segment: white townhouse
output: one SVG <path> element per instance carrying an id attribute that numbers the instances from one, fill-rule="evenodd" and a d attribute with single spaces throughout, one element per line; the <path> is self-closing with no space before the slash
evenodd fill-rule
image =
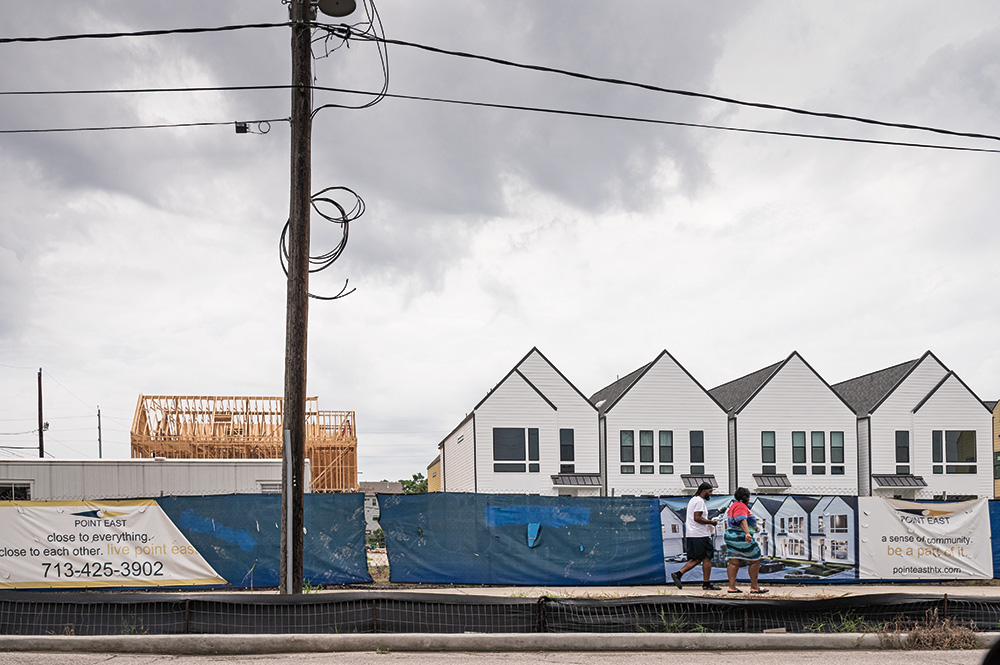
<path id="1" fill-rule="evenodd" d="M 813 508 L 810 517 L 810 525 L 811 541 L 810 545 L 811 559 L 823 563 L 834 563 L 848 565 L 856 565 L 854 536 L 855 532 L 856 499 L 852 497 L 834 496 L 821 497 Z"/>
<path id="2" fill-rule="evenodd" d="M 993 466 L 992 415 L 989 409 L 962 380 L 928 350 L 919 358 L 836 384 L 834 388 L 856 410 L 859 447 L 859 489 L 862 496 L 913 499 L 961 500 L 992 497 L 993 493 Z"/>
<path id="3" fill-rule="evenodd" d="M 441 456 L 442 492 L 512 493 L 571 496 L 600 496 L 602 492 L 597 409 L 536 347 L 523 357 L 439 445 Z"/>
<path id="4" fill-rule="evenodd" d="M 664 350 L 651 362 L 598 391 L 590 398 L 600 414 L 600 438 L 602 457 L 607 460 L 604 478 L 606 496 L 666 496 L 693 493 L 703 481 L 732 492 L 729 473 L 726 411 L 674 357 Z"/>
<path id="5" fill-rule="evenodd" d="M 854 410 L 797 352 L 793 352 L 784 360 L 708 391 L 728 411 L 729 473 L 731 487 L 745 486 L 753 493 L 783 493 L 801 495 L 858 495 L 858 472 L 857 420 Z"/>

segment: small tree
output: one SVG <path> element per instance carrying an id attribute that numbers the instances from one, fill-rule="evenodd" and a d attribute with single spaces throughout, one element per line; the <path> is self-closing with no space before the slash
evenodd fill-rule
<path id="1" fill-rule="evenodd" d="M 385 548 L 385 534 L 381 527 L 380 527 L 366 536 L 366 544 L 369 549 L 381 548 Z"/>
<path id="2" fill-rule="evenodd" d="M 402 485 L 404 494 L 415 494 L 426 493 L 428 490 L 428 480 L 424 477 L 422 473 L 413 474 L 412 480 L 400 480 Z"/>

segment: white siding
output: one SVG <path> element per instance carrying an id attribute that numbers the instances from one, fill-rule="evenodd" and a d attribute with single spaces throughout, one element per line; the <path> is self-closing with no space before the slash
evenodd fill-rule
<path id="1" fill-rule="evenodd" d="M 976 494 L 979 499 L 992 497 L 993 483 L 992 416 L 983 404 L 952 374 L 914 414 L 914 434 L 911 438 L 911 472 L 924 477 L 928 487 L 921 490 L 916 498 L 930 498 L 935 495 L 945 493 L 952 496 Z M 976 474 L 933 474 L 932 449 L 932 434 L 933 430 L 972 430 L 976 432 Z M 943 464 L 947 470 L 947 458 Z"/>
<path id="2" fill-rule="evenodd" d="M 705 472 L 715 476 L 721 491 L 726 491 L 729 486 L 729 462 L 726 412 L 667 354 L 662 354 L 652 367 L 605 413 L 608 467 L 607 472 L 609 491 L 617 495 L 682 495 L 686 492 L 680 475 L 690 473 L 690 431 L 704 432 Z M 635 462 L 627 463 L 635 468 L 635 474 L 621 474 L 620 435 L 621 430 L 634 431 Z M 643 430 L 653 431 L 653 474 L 640 474 L 639 433 Z M 673 461 L 661 463 L 673 466 L 673 474 L 660 474 L 659 431 L 671 431 L 673 435 Z"/>
<path id="3" fill-rule="evenodd" d="M 476 446 L 477 491 L 481 493 L 530 493 L 556 495 L 549 476 L 559 471 L 559 423 L 556 410 L 548 403 L 517 373 L 513 373 L 495 389 L 476 411 Z M 493 428 L 537 428 L 539 432 L 540 471 L 532 473 L 526 472 L 494 472 Z M 532 463 L 525 459 L 524 464 Z"/>
<path id="4" fill-rule="evenodd" d="M 282 460 L 195 460 L 173 459 L 130 459 L 126 460 L 59 460 L 45 461 L 21 460 L 0 462 L 0 480 L 27 482 L 30 486 L 32 500 L 155 498 L 162 496 L 205 495 L 243 493 L 260 493 L 264 485 L 282 482 Z M 306 492 L 310 491 L 310 465 L 306 462 Z"/>
<path id="5" fill-rule="evenodd" d="M 787 474 L 792 486 L 787 493 L 820 495 L 827 494 L 858 495 L 858 475 L 856 465 L 858 457 L 856 414 L 807 365 L 798 354 L 794 354 L 737 416 L 738 475 L 737 484 L 756 492 L 756 485 L 752 473 L 761 473 L 761 432 L 775 431 L 777 473 Z M 804 431 L 806 437 L 807 475 L 792 474 L 792 431 Z M 845 475 L 831 475 L 830 470 L 830 432 L 844 432 Z M 825 474 L 812 474 L 811 435 L 813 431 L 825 432 Z"/>
<path id="6" fill-rule="evenodd" d="M 442 491 L 449 492 L 475 492 L 475 468 L 474 464 L 475 446 L 474 417 L 469 417 L 443 442 L 441 467 L 442 479 Z"/>

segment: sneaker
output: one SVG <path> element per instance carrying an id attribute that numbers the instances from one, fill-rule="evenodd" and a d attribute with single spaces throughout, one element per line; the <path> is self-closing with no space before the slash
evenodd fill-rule
<path id="1" fill-rule="evenodd" d="M 675 571 L 670 574 L 673 582 L 678 589 L 682 589 L 683 585 L 681 579 L 681 575 L 679 571 Z"/>
<path id="2" fill-rule="evenodd" d="M 721 590 L 721 587 L 718 586 L 711 583 L 703 583 L 703 590 L 716 591 Z"/>

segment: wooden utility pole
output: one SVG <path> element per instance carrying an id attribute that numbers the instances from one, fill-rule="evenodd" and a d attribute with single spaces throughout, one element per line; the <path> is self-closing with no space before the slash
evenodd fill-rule
<path id="1" fill-rule="evenodd" d="M 281 592 L 287 594 L 302 593 L 303 565 L 305 416 L 307 369 L 308 294 L 311 190 L 311 57 L 310 0 L 291 0 L 289 10 L 292 24 L 291 47 L 292 54 L 290 196 L 286 322 L 286 342 L 283 415 L 284 464 L 281 556 Z"/>
<path id="2" fill-rule="evenodd" d="M 103 458 L 102 451 L 102 441 L 101 418 L 101 412 L 98 404 L 97 411 L 97 427 L 99 455 L 99 459 Z"/>
<path id="3" fill-rule="evenodd" d="M 42 389 L 42 369 L 39 367 L 38 374 L 38 425 L 39 447 L 39 458 L 44 458 L 44 437 L 43 414 Z"/>

